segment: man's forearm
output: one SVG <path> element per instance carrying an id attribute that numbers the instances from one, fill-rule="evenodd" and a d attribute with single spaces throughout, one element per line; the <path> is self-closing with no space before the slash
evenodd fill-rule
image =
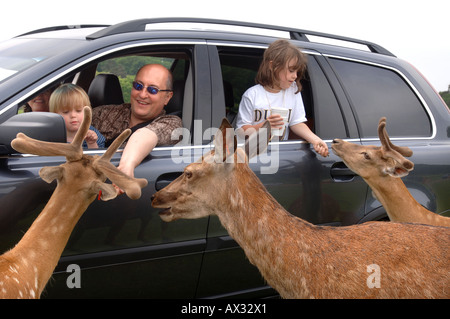
<path id="1" fill-rule="evenodd" d="M 118 168 L 123 172 L 130 176 L 134 176 L 134 170 L 142 161 L 153 149 L 157 145 L 158 139 L 157 135 L 149 129 L 145 128 L 141 128 L 131 135 L 124 150 L 121 158 L 120 163 Z"/>

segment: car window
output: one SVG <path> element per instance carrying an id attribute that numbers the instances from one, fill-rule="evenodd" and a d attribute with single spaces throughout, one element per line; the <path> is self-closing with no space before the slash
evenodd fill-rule
<path id="1" fill-rule="evenodd" d="M 261 49 L 245 49 L 225 48 L 219 48 L 219 56 L 221 64 L 221 68 L 224 88 L 226 114 L 229 121 L 234 124 L 235 122 L 242 96 L 246 90 L 255 84 L 255 79 L 263 52 Z"/>
<path id="2" fill-rule="evenodd" d="M 219 54 L 223 79 L 226 113 L 228 120 L 235 126 L 237 114 L 239 110 L 239 106 L 242 96 L 247 89 L 255 85 L 255 78 L 265 50 L 260 49 L 228 48 L 219 48 Z M 311 87 L 306 82 L 310 81 L 305 77 L 305 84 L 303 90 L 308 92 L 302 92 L 302 96 L 304 100 L 307 117 L 311 118 L 313 113 L 310 107 L 312 107 L 309 97 L 311 96 L 310 91 Z M 291 134 L 290 139 L 298 138 Z M 307 121 L 312 123 L 314 121 Z"/>
<path id="3" fill-rule="evenodd" d="M 399 74 L 389 69 L 373 65 L 333 58 L 330 61 L 334 67 L 347 93 L 354 110 L 360 130 L 361 137 L 377 137 L 377 132 L 374 125 L 380 117 L 387 117 L 389 121 L 390 132 L 390 136 L 427 137 L 431 135 L 431 123 L 424 107 L 417 96 L 411 88 Z"/>
<path id="4" fill-rule="evenodd" d="M 303 87 L 302 94 L 309 125 L 311 129 L 323 139 L 332 139 L 338 137 L 344 138 L 348 136 L 341 109 L 336 97 L 325 75 L 314 56 L 310 55 L 308 58 L 308 75 L 302 83 Z"/>
<path id="5" fill-rule="evenodd" d="M 173 75 L 173 97 L 165 108 L 167 114 L 179 116 L 183 121 L 183 127 L 190 129 L 189 120 L 193 111 L 192 85 L 185 86 L 187 81 L 192 82 L 192 77 L 188 76 L 191 71 L 191 56 L 189 47 L 184 48 L 162 47 L 157 46 L 140 48 L 136 52 L 125 51 L 116 53 L 112 56 L 108 56 L 85 67 L 77 73 L 73 79 L 68 79 L 68 81 L 73 82 L 84 88 L 91 100 L 91 104 L 93 108 L 103 105 L 116 105 L 124 103 L 130 103 L 130 98 L 133 82 L 136 74 L 141 67 L 147 64 L 160 64 L 171 70 Z M 103 76 L 103 80 L 98 78 Z"/>
<path id="6" fill-rule="evenodd" d="M 142 56 L 137 56 L 134 55 L 130 56 L 126 56 L 109 59 L 99 63 L 96 71 L 96 75 L 104 73 L 115 74 L 119 79 L 125 104 L 130 102 L 130 94 L 132 86 L 132 83 L 138 70 L 144 65 L 154 63 L 163 65 L 169 69 L 171 69 L 175 59 L 166 57 Z"/>
<path id="7" fill-rule="evenodd" d="M 329 139 L 339 136 L 343 137 L 347 136 L 340 108 L 330 86 L 318 64 L 315 60 L 313 56 L 308 56 L 308 69 L 302 81 L 302 90 L 301 92 L 306 114 L 307 120 L 306 124 L 315 132 L 325 139 Z M 228 120 L 234 125 L 242 96 L 246 90 L 255 84 L 255 79 L 262 57 L 264 50 L 260 49 L 227 48 L 219 48 L 219 50 L 224 88 L 226 112 Z M 290 132 L 289 140 L 300 139 L 291 132 Z"/>

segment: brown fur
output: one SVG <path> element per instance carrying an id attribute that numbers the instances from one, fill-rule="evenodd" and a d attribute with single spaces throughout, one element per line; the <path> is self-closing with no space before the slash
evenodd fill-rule
<path id="1" fill-rule="evenodd" d="M 40 155 L 66 155 L 67 162 L 57 167 L 45 167 L 41 169 L 40 174 L 45 181 L 50 182 L 57 178 L 57 187 L 47 204 L 20 241 L 14 248 L 0 256 L 0 298 L 39 298 L 53 272 L 71 233 L 77 222 L 90 204 L 97 196 L 101 189 L 103 201 L 115 198 L 117 194 L 113 186 L 104 182 L 107 177 L 125 190 L 130 198 L 140 198 L 140 189 L 146 185 L 148 181 L 141 179 L 134 179 L 126 176 L 109 163 L 110 157 L 130 133 L 126 131 L 119 137 L 102 157 L 83 155 L 81 145 L 90 123 L 90 108 L 85 109 L 85 120 L 72 144 L 47 143 L 31 139 L 20 133 L 12 144 L 16 150 Z"/>
<path id="2" fill-rule="evenodd" d="M 235 163 L 220 163 L 208 160 L 216 155 L 214 151 L 204 157 L 202 162 L 194 163 L 186 167 L 184 174 L 164 189 L 155 194 L 152 206 L 167 209 L 159 214 L 164 221 L 171 221 L 181 218 L 197 218 L 216 213 L 223 225 L 243 249 L 251 263 L 256 265 L 267 282 L 285 298 L 449 298 L 450 272 L 448 247 L 450 243 L 450 228 L 421 225 L 375 222 L 345 227 L 322 227 L 313 225 L 288 213 L 267 191 L 246 163 L 238 163 L 237 156 L 246 156 L 240 148 L 230 155 L 235 157 Z M 367 281 L 371 274 L 367 267 L 374 264 L 380 266 L 381 288 L 369 288 Z M 216 139 L 216 150 L 221 150 L 220 139 Z"/>
<path id="3" fill-rule="evenodd" d="M 334 140 L 332 146 L 333 152 L 340 157 L 350 169 L 362 177 L 371 188 L 375 196 L 383 205 L 391 221 L 417 223 L 440 226 L 450 227 L 450 218 L 432 212 L 426 209 L 415 200 L 406 187 L 401 178 L 407 175 L 413 169 L 414 165 L 411 161 L 407 160 L 404 156 L 408 157 L 412 155 L 412 151 L 408 148 L 395 146 L 391 142 L 385 128 L 386 123 L 386 119 L 382 118 L 379 123 L 378 131 L 380 139 L 382 142 L 382 147 L 357 145 L 338 139 Z"/>

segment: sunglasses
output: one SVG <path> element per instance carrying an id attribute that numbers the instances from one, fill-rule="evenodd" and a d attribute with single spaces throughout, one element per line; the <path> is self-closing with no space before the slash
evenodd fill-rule
<path id="1" fill-rule="evenodd" d="M 174 90 L 163 90 L 153 86 L 147 86 L 147 87 L 140 83 L 136 82 L 132 82 L 132 85 L 135 90 L 140 91 L 146 88 L 149 94 L 155 95 L 159 93 L 157 92 L 169 92 Z"/>

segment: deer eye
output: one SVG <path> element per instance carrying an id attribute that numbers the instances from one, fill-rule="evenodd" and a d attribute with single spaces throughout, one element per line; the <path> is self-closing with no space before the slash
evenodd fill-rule
<path id="1" fill-rule="evenodd" d="M 363 155 L 366 160 L 370 160 L 371 158 L 369 154 L 365 152 L 360 153 Z"/>
<path id="2" fill-rule="evenodd" d="M 186 177 L 186 178 L 190 179 L 192 176 L 192 172 L 190 171 L 185 171 L 184 173 Z"/>

